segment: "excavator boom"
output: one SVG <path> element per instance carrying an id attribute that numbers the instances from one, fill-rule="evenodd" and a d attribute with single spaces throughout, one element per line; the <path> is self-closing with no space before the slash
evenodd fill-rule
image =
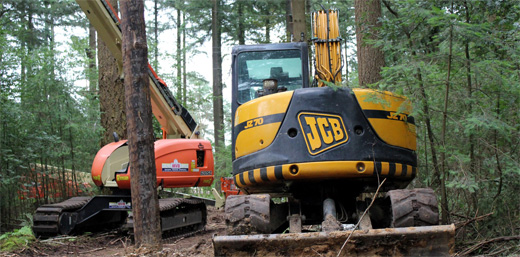
<path id="1" fill-rule="evenodd" d="M 149 64 L 150 89 L 151 93 L 152 111 L 154 115 L 161 125 L 168 138 L 198 138 L 199 136 L 197 124 L 189 113 L 175 98 L 168 89 L 166 83 L 161 79 L 157 75 Z M 105 43 L 116 60 L 120 72 L 122 72 L 123 61 L 122 54 L 122 36 L 119 17 L 111 5 L 105 0 L 77 0 L 77 2 L 86 15 L 92 25 L 96 28 L 98 35 Z M 124 78 L 124 74 L 122 74 L 121 78 Z"/>

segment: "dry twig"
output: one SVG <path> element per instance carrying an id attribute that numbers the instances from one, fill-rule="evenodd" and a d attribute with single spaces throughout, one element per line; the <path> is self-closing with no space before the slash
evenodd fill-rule
<path id="1" fill-rule="evenodd" d="M 482 241 L 468 248 L 462 252 L 457 253 L 456 256 L 464 256 L 468 255 L 478 249 L 488 244 L 493 243 L 505 241 L 519 240 L 520 242 L 520 235 L 515 235 L 517 236 L 507 236 L 499 237 L 487 240 Z"/>
<path id="2" fill-rule="evenodd" d="M 45 243 L 50 242 L 54 242 L 62 240 L 72 239 L 76 239 L 79 237 L 73 236 L 65 236 L 63 237 L 56 237 L 43 240 L 42 240 L 39 242 Z"/>
<path id="3" fill-rule="evenodd" d="M 33 248 L 30 249 L 39 255 L 44 256 L 49 256 L 49 255 L 43 252 L 41 252 Z"/>
<path id="4" fill-rule="evenodd" d="M 473 222 L 482 220 L 495 213 L 492 212 L 490 213 L 483 215 L 477 217 L 471 218 L 468 220 L 461 222 L 455 224 L 457 230 Z"/>
<path id="5" fill-rule="evenodd" d="M 110 242 L 109 244 L 112 245 L 118 242 L 119 241 L 121 241 L 122 243 L 122 241 L 121 237 L 119 237 L 115 239 Z"/>
<path id="6" fill-rule="evenodd" d="M 107 248 L 105 247 L 102 247 L 98 248 L 82 252 L 79 252 L 79 254 L 84 254 L 93 252 L 103 250 Z"/>

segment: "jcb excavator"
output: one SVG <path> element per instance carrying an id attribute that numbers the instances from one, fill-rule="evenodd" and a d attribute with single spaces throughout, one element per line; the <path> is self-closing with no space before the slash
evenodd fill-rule
<path id="1" fill-rule="evenodd" d="M 405 189 L 417 174 L 416 127 L 407 98 L 385 91 L 339 87 L 342 65 L 337 11 L 316 11 L 312 16 L 312 39 L 315 49 L 315 75 L 311 84 L 308 63 L 308 45 L 304 42 L 241 46 L 234 47 L 232 53 L 233 173 L 235 184 L 246 195 L 232 195 L 227 198 L 225 206 L 230 233 L 235 235 L 213 237 L 215 256 L 232 255 L 328 255 L 332 254 L 350 255 L 447 255 L 453 252 L 454 240 L 454 225 L 439 226 L 437 201 L 432 189 Z"/>
<path id="2" fill-rule="evenodd" d="M 130 185 L 131 175 L 129 163 L 129 152 L 126 140 L 119 140 L 115 135 L 115 142 L 106 145 L 97 153 L 92 166 L 92 179 L 97 186 L 111 189 L 114 194 L 89 197 L 75 197 L 59 203 L 40 206 L 33 217 L 33 231 L 37 237 L 49 237 L 117 227 L 126 227 L 131 233 L 133 228 Z M 206 140 L 198 139 L 199 133 L 197 124 L 186 109 L 174 98 L 164 82 L 157 75 L 149 64 L 149 70 L 152 110 L 163 129 L 163 139 L 155 141 L 155 156 L 157 179 L 157 185 L 164 188 L 197 187 L 211 186 L 213 180 L 214 164 L 211 143 Z M 206 206 L 202 200 L 178 198 L 159 199 L 161 223 L 163 237 L 189 233 L 203 229 L 206 223 Z M 117 61 L 122 72 L 121 30 L 118 15 L 106 0 L 76 0 L 96 30 L 100 38 L 104 41 Z"/>

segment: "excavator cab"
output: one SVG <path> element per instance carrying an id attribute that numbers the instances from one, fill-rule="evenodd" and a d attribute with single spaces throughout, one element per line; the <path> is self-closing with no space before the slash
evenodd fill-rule
<path id="1" fill-rule="evenodd" d="M 277 84 L 276 92 L 290 91 L 309 86 L 308 51 L 306 43 L 282 43 L 278 44 L 256 45 L 242 45 L 234 47 L 232 52 L 233 60 L 232 95 L 233 113 L 235 113 L 237 106 L 264 95 L 264 80 L 276 80 Z"/>
<path id="2" fill-rule="evenodd" d="M 244 103 L 261 96 L 265 95 L 269 89 L 264 89 L 264 80 L 271 80 L 276 81 L 277 85 L 273 92 L 278 92 L 289 91 L 308 86 L 308 70 L 304 68 L 307 67 L 307 51 L 306 44 L 300 43 L 291 43 L 287 44 L 276 44 L 276 48 L 272 48 L 273 45 L 265 45 L 265 50 L 260 46 L 256 46 L 252 49 L 249 47 L 237 47 L 234 51 L 235 61 L 236 80 L 234 84 L 236 87 L 236 100 L 237 104 Z"/>

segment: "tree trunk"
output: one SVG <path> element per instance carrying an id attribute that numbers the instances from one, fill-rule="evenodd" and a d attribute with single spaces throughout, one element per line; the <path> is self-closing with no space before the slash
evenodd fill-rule
<path id="1" fill-rule="evenodd" d="M 105 130 L 101 141 L 101 145 L 105 145 L 113 141 L 113 132 L 116 132 L 119 136 L 122 139 L 127 137 L 125 106 L 123 81 L 120 79 L 116 61 L 103 41 L 98 37 L 98 50 L 99 84 L 99 97 L 101 116 L 101 125 Z M 108 0 L 117 13 L 117 0 Z"/>
<path id="2" fill-rule="evenodd" d="M 442 177 L 440 181 L 441 195 L 441 220 L 442 224 L 449 224 L 449 213 L 446 186 L 447 177 L 448 173 L 446 171 L 446 151 L 447 147 L 446 140 L 446 132 L 448 113 L 449 94 L 450 90 L 451 82 L 451 69 L 452 61 L 453 39 L 453 26 L 454 25 L 450 24 L 449 35 L 449 51 L 447 63 L 447 75 L 445 85 L 446 85 L 445 92 L 443 112 L 442 126 L 441 131 L 441 140 L 443 148 L 440 158 L 441 169 L 441 173 Z M 453 1 L 451 4 L 451 13 L 453 13 Z"/>
<path id="3" fill-rule="evenodd" d="M 224 147 L 223 115 L 222 81 L 222 68 L 221 45 L 221 30 L 219 8 L 221 4 L 221 0 L 213 0 L 212 15 L 212 55 L 213 77 L 213 101 L 214 123 L 214 131 L 215 147 L 218 152 L 221 147 Z"/>
<path id="4" fill-rule="evenodd" d="M 186 106 L 187 102 L 187 83 L 186 56 L 186 12 L 183 12 L 183 17 L 182 36 L 183 36 L 182 43 L 182 75 L 183 97 L 183 105 Z"/>
<path id="5" fill-rule="evenodd" d="M 87 56 L 89 60 L 89 64 L 87 72 L 88 76 L 89 84 L 89 91 L 87 95 L 89 100 L 89 104 L 88 115 L 89 119 L 93 124 L 98 117 L 95 111 L 97 107 L 97 103 L 96 99 L 97 93 L 97 89 L 96 66 L 96 31 L 93 25 L 89 23 L 89 47 L 87 51 Z"/>
<path id="6" fill-rule="evenodd" d="M 244 19 L 243 9 L 244 7 L 244 0 L 237 0 L 238 18 L 238 28 L 237 32 L 238 36 L 238 41 L 239 45 L 245 45 L 245 38 Z"/>
<path id="7" fill-rule="evenodd" d="M 149 83 L 146 32 L 144 17 L 144 1 L 122 1 L 121 9 L 122 9 L 123 62 L 127 118 L 130 162 L 132 201 L 132 208 L 134 219 L 134 239 L 137 247 L 147 247 L 158 250 L 162 248 L 161 243 L 161 233 L 157 189 L 154 149 L 154 140 L 152 122 L 152 114 Z"/>
<path id="8" fill-rule="evenodd" d="M 89 82 L 89 93 L 92 97 L 95 94 L 97 86 L 95 74 L 96 66 L 96 31 L 93 25 L 89 23 L 89 48 L 87 52 L 87 56 L 89 60 L 88 76 Z"/>
<path id="9" fill-rule="evenodd" d="M 158 59 L 158 43 L 159 45 L 158 38 L 158 0 L 154 0 L 154 51 L 153 49 L 154 54 L 153 67 L 157 73 L 159 72 Z"/>
<path id="10" fill-rule="evenodd" d="M 293 42 L 305 42 L 308 36 L 306 31 L 311 31 L 307 28 L 306 19 L 306 0 L 291 0 L 292 23 L 291 25 L 292 29 L 291 33 L 293 33 Z M 303 38 L 301 36 L 303 32 Z"/>
<path id="11" fill-rule="evenodd" d="M 176 55 L 177 69 L 177 81 L 176 79 L 177 85 L 177 91 L 176 93 L 177 99 L 181 104 L 182 102 L 182 78 L 181 71 L 182 73 L 181 64 L 182 66 L 181 54 L 182 50 L 181 49 L 181 13 L 180 6 L 176 6 L 177 10 L 177 51 Z"/>
<path id="12" fill-rule="evenodd" d="M 269 2 L 266 2 L 266 3 L 263 15 L 264 15 L 265 34 L 265 42 L 266 44 L 270 43 L 270 27 L 271 29 L 270 20 L 271 16 L 270 18 Z"/>
<path id="13" fill-rule="evenodd" d="M 471 65 L 471 61 L 469 49 L 469 39 L 466 39 L 464 43 L 465 49 L 466 70 L 467 88 L 467 95 L 469 104 L 467 105 L 467 109 L 470 115 L 473 113 L 473 104 L 471 103 L 472 97 L 472 84 Z M 476 167 L 475 148 L 474 135 L 473 131 L 469 131 L 469 138 L 470 150 L 469 148 L 470 156 L 470 161 L 469 170 L 470 174 L 474 174 Z M 464 0 L 466 23 L 470 25 L 470 15 L 469 11 L 468 2 Z"/>
<path id="14" fill-rule="evenodd" d="M 292 0 L 285 0 L 285 11 L 286 19 L 285 23 L 286 29 L 286 42 L 290 42 L 291 41 L 292 29 L 292 25 L 291 27 L 292 21 L 292 20 L 291 1 Z"/>
<path id="15" fill-rule="evenodd" d="M 355 0 L 355 13 L 356 31 L 357 47 L 358 69 L 359 87 L 366 87 L 381 80 L 381 69 L 384 65 L 384 55 L 382 51 L 379 47 L 375 47 L 365 42 L 365 39 L 377 39 L 377 33 L 376 28 L 380 26 L 378 20 L 381 16 L 381 6 L 379 0 Z"/>

